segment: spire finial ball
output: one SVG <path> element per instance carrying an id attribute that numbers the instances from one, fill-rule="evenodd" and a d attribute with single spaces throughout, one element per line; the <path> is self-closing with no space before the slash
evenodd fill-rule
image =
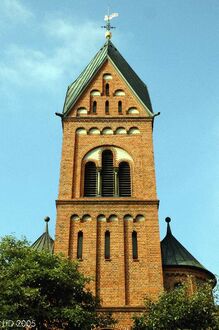
<path id="1" fill-rule="evenodd" d="M 111 39 L 112 37 L 112 33 L 110 31 L 106 31 L 105 35 L 106 39 Z"/>
<path id="2" fill-rule="evenodd" d="M 45 222 L 49 222 L 50 220 L 50 219 L 47 215 L 44 219 Z"/>
<path id="3" fill-rule="evenodd" d="M 166 217 L 165 220 L 168 224 L 169 223 L 171 222 L 171 218 L 170 217 Z"/>

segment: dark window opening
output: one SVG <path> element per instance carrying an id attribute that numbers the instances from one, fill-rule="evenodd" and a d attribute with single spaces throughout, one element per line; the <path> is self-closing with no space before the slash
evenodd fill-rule
<path id="1" fill-rule="evenodd" d="M 119 165 L 118 177 L 119 181 L 119 196 L 124 197 L 130 197 L 131 195 L 131 182 L 130 171 L 130 167 L 128 163 L 126 162 L 121 162 Z"/>
<path id="2" fill-rule="evenodd" d="M 137 232 L 135 231 L 133 231 L 132 236 L 132 249 L 133 259 L 138 259 L 138 251 L 137 236 Z"/>
<path id="3" fill-rule="evenodd" d="M 118 113 L 121 114 L 122 112 L 122 101 L 119 101 L 118 104 Z"/>
<path id="4" fill-rule="evenodd" d="M 105 104 L 105 114 L 109 114 L 109 101 L 106 101 Z"/>
<path id="5" fill-rule="evenodd" d="M 92 112 L 95 113 L 96 113 L 97 107 L 97 102 L 95 101 L 93 101 L 93 105 Z"/>
<path id="6" fill-rule="evenodd" d="M 110 233 L 111 232 L 107 231 L 105 233 L 105 259 L 110 259 Z"/>
<path id="7" fill-rule="evenodd" d="M 82 259 L 83 242 L 83 233 L 84 232 L 80 231 L 78 233 L 77 249 L 77 259 Z"/>
<path id="8" fill-rule="evenodd" d="M 107 83 L 105 87 L 105 92 L 106 96 L 109 96 L 109 84 Z"/>
<path id="9" fill-rule="evenodd" d="M 102 154 L 102 196 L 105 197 L 110 197 L 114 196 L 114 176 L 113 159 L 113 155 L 111 151 L 109 150 L 105 150 Z"/>
<path id="10" fill-rule="evenodd" d="M 181 288 L 182 286 L 182 282 L 179 281 L 179 282 L 174 283 L 174 289 Z"/>
<path id="11" fill-rule="evenodd" d="M 94 162 L 87 162 L 85 166 L 85 170 L 84 189 L 84 196 L 87 197 L 95 197 L 97 194 L 97 171 L 96 166 Z"/>

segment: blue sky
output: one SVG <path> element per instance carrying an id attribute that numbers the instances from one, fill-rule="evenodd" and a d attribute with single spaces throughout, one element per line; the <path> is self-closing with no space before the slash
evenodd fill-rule
<path id="1" fill-rule="evenodd" d="M 113 42 L 135 71 L 148 86 L 154 111 L 162 114 L 155 119 L 154 138 L 158 196 L 160 200 L 159 216 L 162 239 L 166 230 L 165 217 L 170 215 L 172 230 L 177 239 L 206 267 L 214 273 L 219 274 L 219 98 L 219 0 L 121 0 L 117 1 L 93 0 L 36 0 L 0 0 L 0 98 L 1 102 L 0 117 L 0 174 L 1 190 L 0 194 L 1 224 L 0 235 L 13 234 L 20 238 L 23 234 L 32 242 L 44 231 L 43 218 L 47 215 L 51 217 L 50 232 L 54 235 L 56 211 L 55 206 L 58 190 L 62 132 L 60 119 L 53 114 L 62 111 L 67 86 L 73 81 L 105 42 L 104 33 L 100 26 L 104 24 L 103 18 L 109 5 L 111 12 L 119 12 L 119 17 L 112 22 L 118 28 L 113 31 Z"/>

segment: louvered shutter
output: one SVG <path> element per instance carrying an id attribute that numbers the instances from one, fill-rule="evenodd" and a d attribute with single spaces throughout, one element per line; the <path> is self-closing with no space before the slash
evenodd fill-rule
<path id="1" fill-rule="evenodd" d="M 118 174 L 119 180 L 119 196 L 123 197 L 127 197 L 131 196 L 131 182 L 130 171 L 130 167 L 128 163 L 126 162 L 121 162 L 119 165 L 119 170 Z"/>
<path id="2" fill-rule="evenodd" d="M 105 150 L 102 154 L 102 196 L 106 197 L 110 197 L 114 196 L 114 178 L 113 159 L 113 155 L 111 151 L 109 150 Z"/>
<path id="3" fill-rule="evenodd" d="M 85 166 L 85 172 L 84 191 L 84 196 L 89 197 L 95 197 L 97 193 L 97 173 L 96 166 L 94 162 L 87 162 Z"/>

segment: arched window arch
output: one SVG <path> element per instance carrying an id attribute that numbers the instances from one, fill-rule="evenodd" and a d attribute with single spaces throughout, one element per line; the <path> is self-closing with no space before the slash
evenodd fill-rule
<path id="1" fill-rule="evenodd" d="M 138 259 L 138 246 L 137 237 L 137 233 L 138 232 L 134 231 L 132 233 L 132 253 L 133 259 Z"/>
<path id="2" fill-rule="evenodd" d="M 97 102 L 95 101 L 93 101 L 92 108 L 92 112 L 96 114 L 97 110 Z"/>
<path id="3" fill-rule="evenodd" d="M 108 99 L 105 103 L 105 114 L 109 114 L 109 102 Z"/>
<path id="4" fill-rule="evenodd" d="M 122 148 L 111 146 L 100 146 L 91 150 L 84 156 L 82 164 L 83 164 L 82 175 L 82 196 L 87 197 L 128 197 L 132 196 L 131 181 L 131 165 L 133 161 L 132 157 Z M 105 127 L 101 133 L 103 135 L 108 135 L 113 134 L 113 130 L 109 127 Z M 101 134 L 99 128 L 93 127 L 88 130 L 89 134 Z M 115 134 L 125 134 L 126 132 L 125 128 L 119 127 L 115 132 Z M 114 157 L 116 157 L 116 161 L 114 163 Z M 85 129 L 82 130 L 86 133 Z M 116 167 L 115 163 L 118 164 Z"/>
<path id="5" fill-rule="evenodd" d="M 107 231 L 105 233 L 105 259 L 110 259 L 110 233 L 111 232 Z"/>
<path id="6" fill-rule="evenodd" d="M 101 94 L 99 90 L 95 89 L 91 91 L 90 94 L 92 96 L 101 96 Z"/>
<path id="7" fill-rule="evenodd" d="M 131 180 L 130 171 L 130 167 L 128 162 L 121 162 L 119 165 L 118 177 L 119 185 L 119 196 L 124 197 L 130 197 L 131 195 Z"/>
<path id="8" fill-rule="evenodd" d="M 119 101 L 118 104 L 118 113 L 121 114 L 122 112 L 122 101 Z"/>
<path id="9" fill-rule="evenodd" d="M 78 233 L 77 249 L 77 259 L 82 259 L 83 245 L 83 233 L 84 232 L 80 231 Z"/>
<path id="10" fill-rule="evenodd" d="M 87 162 L 85 166 L 84 183 L 84 196 L 87 197 L 95 197 L 97 194 L 97 171 L 96 166 L 94 162 Z"/>
<path id="11" fill-rule="evenodd" d="M 110 84 L 106 83 L 105 88 L 105 95 L 108 96 L 109 96 L 109 85 Z"/>
<path id="12" fill-rule="evenodd" d="M 110 197 L 114 196 L 114 176 L 113 159 L 113 155 L 111 150 L 104 150 L 102 154 L 102 196 L 106 197 Z"/>

